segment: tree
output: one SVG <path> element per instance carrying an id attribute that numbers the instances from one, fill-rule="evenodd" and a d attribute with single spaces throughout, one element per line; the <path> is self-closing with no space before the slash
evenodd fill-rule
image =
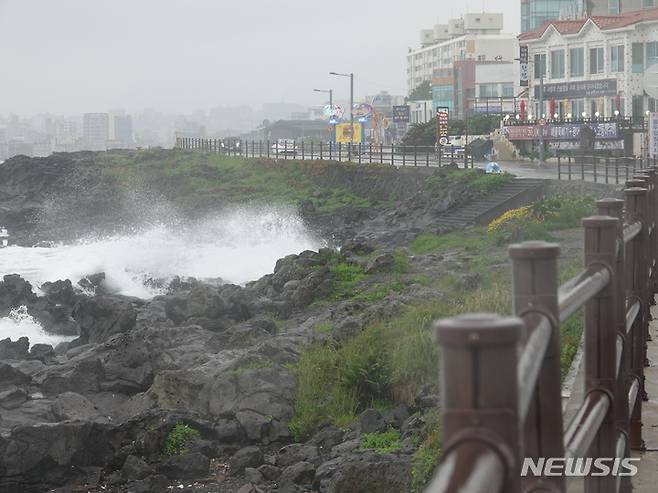
<path id="1" fill-rule="evenodd" d="M 432 92 L 431 85 L 430 81 L 424 81 L 413 90 L 412 90 L 406 101 L 411 101 L 432 100 Z"/>
<path id="2" fill-rule="evenodd" d="M 438 131 L 437 127 L 436 118 L 434 118 L 426 123 L 412 125 L 406 135 L 402 140 L 402 144 L 411 146 L 416 145 L 428 146 L 436 143 Z M 457 135 L 465 135 L 466 122 L 462 120 L 452 119 L 449 122 L 448 134 L 452 136 Z M 478 119 L 476 128 L 480 128 L 481 124 Z M 471 122 L 469 119 L 469 130 L 471 127 Z"/>

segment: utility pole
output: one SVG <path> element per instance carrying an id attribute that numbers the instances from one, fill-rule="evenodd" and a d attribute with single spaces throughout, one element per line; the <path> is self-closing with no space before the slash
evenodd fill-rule
<path id="1" fill-rule="evenodd" d="M 329 103 L 330 111 L 333 111 L 333 89 L 324 90 L 322 89 L 314 89 L 314 92 L 325 93 L 329 95 Z M 335 126 L 333 123 L 333 128 L 331 142 L 335 144 Z"/>
<path id="2" fill-rule="evenodd" d="M 351 159 L 351 155 L 354 142 L 354 114 L 353 110 L 354 102 L 354 73 L 344 73 L 330 72 L 330 75 L 345 77 L 350 77 L 350 133 L 351 138 L 350 139 L 351 143 L 348 152 L 348 159 Z"/>

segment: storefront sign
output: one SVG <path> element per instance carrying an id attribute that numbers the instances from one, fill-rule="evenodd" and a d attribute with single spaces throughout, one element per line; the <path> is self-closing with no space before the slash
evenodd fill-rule
<path id="1" fill-rule="evenodd" d="M 543 88 L 543 95 L 545 101 L 552 97 L 556 99 L 568 99 L 587 98 L 609 96 L 613 96 L 617 95 L 617 79 L 606 79 L 600 80 L 573 82 L 554 84 L 545 84 Z M 539 86 L 535 85 L 535 99 L 539 99 Z"/>
<path id="2" fill-rule="evenodd" d="M 548 124 L 544 126 L 534 125 L 506 126 L 504 130 L 509 140 L 538 140 L 541 136 L 545 140 L 579 140 L 582 127 L 589 127 L 594 131 L 596 139 L 605 140 L 614 140 L 620 138 L 618 127 L 616 123 L 600 123 L 582 124 L 576 123 L 568 124 Z"/>
<path id="3" fill-rule="evenodd" d="M 399 123 L 407 123 L 411 121 L 410 114 L 410 106 L 406 105 L 400 106 L 393 106 L 392 113 L 392 117 L 394 122 Z"/>
<path id="4" fill-rule="evenodd" d="M 440 140 L 441 137 L 449 137 L 448 125 L 449 126 L 449 107 L 437 107 L 437 119 L 438 139 Z"/>
<path id="5" fill-rule="evenodd" d="M 528 87 L 529 82 L 529 57 L 528 46 L 520 46 L 520 55 L 519 59 L 520 63 L 520 87 Z"/>

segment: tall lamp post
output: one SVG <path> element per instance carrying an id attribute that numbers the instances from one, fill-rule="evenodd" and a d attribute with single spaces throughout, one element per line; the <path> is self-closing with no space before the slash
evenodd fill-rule
<path id="1" fill-rule="evenodd" d="M 330 111 L 333 111 L 333 89 L 324 90 L 322 89 L 313 89 L 314 92 L 329 94 L 329 101 Z M 331 141 L 335 144 L 335 126 L 334 124 L 333 128 Z"/>
<path id="2" fill-rule="evenodd" d="M 351 150 L 354 144 L 354 114 L 353 110 L 354 100 L 354 73 L 344 73 L 330 72 L 330 75 L 338 76 L 343 77 L 349 77 L 350 79 L 350 133 L 351 137 L 350 154 L 351 156 Z"/>

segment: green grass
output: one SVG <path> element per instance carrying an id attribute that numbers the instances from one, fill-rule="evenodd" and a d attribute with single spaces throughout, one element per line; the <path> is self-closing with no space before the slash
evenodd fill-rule
<path id="1" fill-rule="evenodd" d="M 364 450 L 371 449 L 381 454 L 385 454 L 394 452 L 400 449 L 400 431 L 392 427 L 384 431 L 364 434 L 361 439 L 360 449 Z"/>
<path id="2" fill-rule="evenodd" d="M 495 245 L 493 236 L 488 235 L 485 228 L 477 227 L 462 231 L 449 233 L 441 235 L 429 234 L 420 234 L 410 245 L 411 251 L 416 255 L 423 255 L 431 253 L 443 253 L 449 251 L 461 249 L 470 253 L 481 253 Z"/>
<path id="3" fill-rule="evenodd" d="M 419 446 L 412 460 L 412 469 L 411 473 L 412 479 L 412 492 L 417 493 L 422 493 L 432 476 L 441 456 L 441 423 L 438 411 L 432 410 L 427 413 L 424 418 L 426 423 L 423 431 L 426 438 Z"/>
<path id="4" fill-rule="evenodd" d="M 274 367 L 274 362 L 268 359 L 258 360 L 247 363 L 233 369 L 229 372 L 235 375 L 239 375 L 243 374 L 248 371 L 252 370 L 265 369 Z"/>
<path id="5" fill-rule="evenodd" d="M 200 433 L 186 424 L 179 422 L 174 427 L 166 436 L 163 451 L 163 455 L 167 456 L 180 455 L 187 453 L 187 445 L 194 440 L 200 438 Z"/>
<path id="6" fill-rule="evenodd" d="M 285 204 L 294 205 L 304 200 L 310 200 L 319 211 L 329 213 L 342 207 L 369 208 L 378 204 L 345 188 L 331 187 L 318 187 L 314 182 L 314 176 L 330 165 L 348 167 L 349 165 L 315 161 L 282 160 L 278 162 L 266 159 L 246 159 L 241 157 L 155 149 L 135 151 L 128 153 L 109 153 L 99 156 L 105 175 L 128 187 L 137 184 L 161 189 L 172 195 L 171 199 L 190 200 L 196 197 L 219 197 L 227 203 L 265 202 L 269 204 Z"/>
<path id="7" fill-rule="evenodd" d="M 330 265 L 330 271 L 332 278 L 332 289 L 329 298 L 333 300 L 342 300 L 354 296 L 356 287 L 362 280 L 366 278 L 366 274 L 361 266 L 347 263 L 341 261 Z"/>

